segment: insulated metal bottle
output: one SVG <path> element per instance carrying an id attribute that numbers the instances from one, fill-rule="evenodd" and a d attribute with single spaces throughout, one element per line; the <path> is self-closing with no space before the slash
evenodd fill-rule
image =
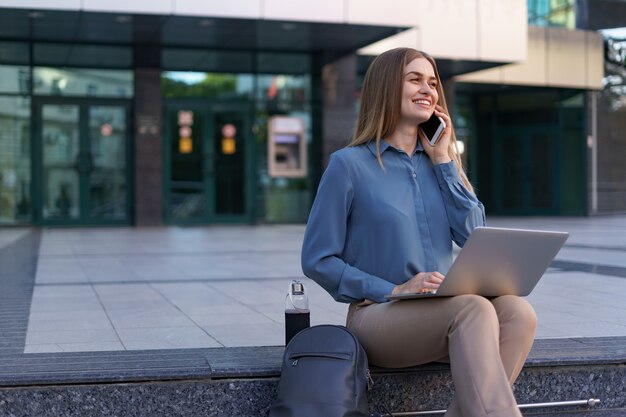
<path id="1" fill-rule="evenodd" d="M 310 318 L 309 301 L 304 284 L 294 279 L 290 284 L 286 298 L 285 311 L 285 344 L 287 345 L 292 338 L 300 331 L 310 326 Z"/>

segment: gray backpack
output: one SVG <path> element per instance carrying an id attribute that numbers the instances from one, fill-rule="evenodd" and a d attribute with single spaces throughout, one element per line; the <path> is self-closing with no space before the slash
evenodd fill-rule
<path id="1" fill-rule="evenodd" d="M 370 377 L 366 353 L 352 333 L 342 326 L 328 325 L 319 325 L 302 330 L 290 341 L 285 350 L 276 401 L 270 408 L 269 417 L 369 417 L 367 393 Z"/>

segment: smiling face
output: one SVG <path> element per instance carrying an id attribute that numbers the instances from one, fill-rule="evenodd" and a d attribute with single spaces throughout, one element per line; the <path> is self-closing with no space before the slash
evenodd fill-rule
<path id="1" fill-rule="evenodd" d="M 429 61 L 425 58 L 420 57 L 413 60 L 405 67 L 402 94 L 400 123 L 405 123 L 417 126 L 418 124 L 428 120 L 433 113 L 435 106 L 438 102 L 439 98 L 438 89 L 438 81 L 433 67 Z"/>

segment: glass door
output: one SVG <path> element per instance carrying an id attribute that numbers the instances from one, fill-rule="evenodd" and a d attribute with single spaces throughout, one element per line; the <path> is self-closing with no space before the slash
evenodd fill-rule
<path id="1" fill-rule="evenodd" d="M 88 149 L 84 152 L 88 156 L 89 170 L 85 175 L 87 182 L 87 203 L 89 219 L 99 222 L 110 221 L 129 222 L 129 199 L 130 195 L 127 184 L 127 179 L 129 175 L 127 150 L 129 142 L 128 115 L 128 107 L 116 105 L 90 105 L 87 110 L 89 134 L 88 139 Z"/>
<path id="2" fill-rule="evenodd" d="M 46 222 L 52 220 L 69 223 L 80 219 L 82 215 L 81 190 L 83 186 L 80 173 L 86 169 L 87 160 L 81 148 L 80 127 L 80 106 L 69 105 L 43 105 L 38 109 L 41 122 L 41 129 L 40 133 L 42 161 L 40 178 L 41 184 L 41 221 Z"/>
<path id="3" fill-rule="evenodd" d="M 190 101 L 169 102 L 164 109 L 165 130 L 164 175 L 165 214 L 166 222 L 174 224 L 246 223 L 252 220 L 251 198 L 253 181 L 250 181 L 253 146 L 249 145 L 250 135 L 249 115 L 245 105 L 236 106 L 220 103 Z"/>
<path id="4" fill-rule="evenodd" d="M 196 106 L 167 106 L 164 114 L 165 130 L 164 154 L 166 160 L 164 165 L 165 191 L 165 217 L 167 222 L 181 224 L 203 223 L 208 215 L 208 207 L 212 204 L 208 200 L 212 194 L 207 179 L 208 148 L 205 139 L 207 135 L 207 124 L 205 113 Z"/>
<path id="5" fill-rule="evenodd" d="M 231 220 L 237 221 L 239 217 L 244 218 L 247 212 L 246 201 L 246 178 L 247 174 L 246 163 L 245 119 L 243 113 L 234 111 L 221 111 L 215 108 L 211 113 L 211 120 L 213 147 L 212 158 L 213 174 L 211 179 L 214 183 L 214 216 L 216 220 L 227 221 Z"/>
<path id="6" fill-rule="evenodd" d="M 129 159 L 129 107 L 127 103 L 62 99 L 55 101 L 36 101 L 35 106 L 35 121 L 36 127 L 34 168 L 36 207 L 38 223 L 47 225 L 130 224 Z"/>
<path id="7" fill-rule="evenodd" d="M 559 193 L 558 180 L 558 153 L 556 147 L 558 143 L 558 131 L 551 127 L 524 127 L 498 129 L 493 163 L 495 170 L 495 174 L 492 179 L 493 183 L 495 210 L 498 214 L 523 215 L 529 214 L 534 215 L 556 214 L 558 210 Z"/>

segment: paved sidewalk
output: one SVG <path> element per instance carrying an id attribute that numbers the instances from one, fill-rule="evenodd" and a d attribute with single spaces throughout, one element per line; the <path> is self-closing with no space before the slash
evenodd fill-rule
<path id="1" fill-rule="evenodd" d="M 100 351 L 235 346 L 279 345 L 284 342 L 284 300 L 288 284 L 293 278 L 304 279 L 310 294 L 312 324 L 328 323 L 343 324 L 347 306 L 335 302 L 316 284 L 302 276 L 299 258 L 304 225 L 240 226 L 132 228 L 43 229 L 24 352 Z M 580 218 L 488 218 L 489 225 L 495 226 L 569 231 L 571 236 L 554 263 L 529 298 L 539 316 L 538 338 L 610 336 L 626 336 L 626 216 Z M 28 231 L 15 229 L 0 240 L 0 248 Z"/>

